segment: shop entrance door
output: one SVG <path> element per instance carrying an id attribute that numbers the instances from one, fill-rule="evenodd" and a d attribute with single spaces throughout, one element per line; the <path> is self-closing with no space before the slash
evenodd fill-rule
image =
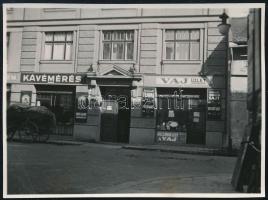
<path id="1" fill-rule="evenodd" d="M 73 134 L 73 128 L 74 118 L 73 120 L 74 112 L 74 97 L 72 92 L 61 92 L 44 91 L 40 92 L 37 92 L 37 102 L 40 106 L 44 106 L 51 110 L 55 115 L 56 117 L 56 127 L 55 134 L 60 135 L 72 136 Z"/>
<path id="2" fill-rule="evenodd" d="M 112 142 L 129 143 L 129 136 L 130 114 L 130 89 L 126 87 L 112 87 L 106 86 L 108 87 L 100 87 L 103 100 L 102 106 L 101 125 L 101 140 L 104 141 Z"/>
<path id="3" fill-rule="evenodd" d="M 190 110 L 188 110 L 189 120 L 187 126 L 187 143 L 190 144 L 205 144 L 205 131 L 206 113 L 205 106 L 199 105 L 198 106 Z"/>
<path id="4" fill-rule="evenodd" d="M 117 135 L 118 129 L 117 131 L 118 125 L 118 104 L 116 100 L 103 100 L 102 104 L 101 115 L 101 140 L 104 141 L 113 142 L 117 142 Z"/>

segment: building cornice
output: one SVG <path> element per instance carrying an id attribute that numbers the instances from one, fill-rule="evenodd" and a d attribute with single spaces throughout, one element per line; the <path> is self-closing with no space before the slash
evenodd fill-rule
<path id="1" fill-rule="evenodd" d="M 129 17 L 107 18 L 95 18 L 73 19 L 50 19 L 28 20 L 7 20 L 7 25 L 8 27 L 31 26 L 45 26 L 68 25 L 91 25 L 112 24 L 128 24 L 151 23 L 184 23 L 207 22 L 220 22 L 219 17 L 217 16 L 182 16 L 184 17 L 176 16 L 161 16 L 153 17 L 149 16 L 151 17 Z"/>

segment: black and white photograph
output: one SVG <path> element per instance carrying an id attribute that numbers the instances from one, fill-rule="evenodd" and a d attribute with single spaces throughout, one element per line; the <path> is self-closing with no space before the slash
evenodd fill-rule
<path id="1" fill-rule="evenodd" d="M 3 3 L 3 116 L 3 194 L 5 198 L 110 197 L 265 197 L 265 65 L 264 52 L 265 4 L 259 3 L 206 4 L 38 4 Z"/>

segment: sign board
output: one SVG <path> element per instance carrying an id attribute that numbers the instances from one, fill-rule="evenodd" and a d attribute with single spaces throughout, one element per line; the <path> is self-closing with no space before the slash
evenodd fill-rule
<path id="1" fill-rule="evenodd" d="M 157 142 L 172 142 L 182 144 L 186 144 L 186 132 L 175 132 L 161 131 L 157 131 Z"/>
<path id="2" fill-rule="evenodd" d="M 108 106 L 107 105 L 106 110 L 108 110 L 112 111 L 112 106 Z"/>
<path id="3" fill-rule="evenodd" d="M 156 77 L 156 85 L 167 86 L 172 87 L 170 86 L 183 87 L 192 87 L 196 88 L 200 87 L 205 88 L 212 87 L 210 86 L 214 83 L 212 81 L 212 77 L 191 76 L 169 76 L 168 76 L 163 76 L 159 77 Z"/>
<path id="4" fill-rule="evenodd" d="M 155 89 L 153 88 L 144 88 L 143 92 L 142 101 L 142 114 L 145 115 L 153 116 L 154 114 L 154 109 L 156 104 L 155 99 Z"/>
<path id="5" fill-rule="evenodd" d="M 103 100 L 102 103 L 101 108 L 101 112 L 104 113 L 108 113 L 117 115 L 118 114 L 119 106 L 117 100 Z"/>
<path id="6" fill-rule="evenodd" d="M 7 83 L 19 83 L 20 79 L 20 73 L 17 73 L 13 72 L 15 73 L 10 72 L 12 73 L 7 73 Z"/>
<path id="7" fill-rule="evenodd" d="M 80 74 L 61 74 L 35 73 L 21 73 L 21 82 L 26 83 L 38 83 L 57 84 L 77 84 L 81 83 L 82 79 L 82 75 Z"/>
<path id="8" fill-rule="evenodd" d="M 82 119 L 83 120 L 87 118 L 87 113 L 77 112 L 76 113 L 76 119 Z"/>
<path id="9" fill-rule="evenodd" d="M 75 118 L 76 122 L 84 123 L 87 122 L 87 114 L 89 102 L 87 97 L 87 93 L 77 93 L 76 100 L 76 107 Z"/>
<path id="10" fill-rule="evenodd" d="M 242 75 L 247 76 L 248 74 L 248 61 L 246 60 L 233 60 L 231 64 L 231 75 Z"/>
<path id="11" fill-rule="evenodd" d="M 208 120 L 221 120 L 221 94 L 220 90 L 217 90 L 212 89 L 208 90 L 208 98 L 207 107 L 208 111 L 207 112 L 207 116 Z"/>
<path id="12" fill-rule="evenodd" d="M 31 105 L 31 100 L 32 92 L 30 91 L 21 91 L 21 101 L 20 99 L 21 103 L 29 105 Z"/>

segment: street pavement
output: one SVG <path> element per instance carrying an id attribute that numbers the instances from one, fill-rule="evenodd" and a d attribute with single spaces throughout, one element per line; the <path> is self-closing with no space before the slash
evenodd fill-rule
<path id="1" fill-rule="evenodd" d="M 196 155 L 167 152 L 125 149 L 119 144 L 107 144 L 81 143 L 77 145 L 63 145 L 39 143 L 8 142 L 7 147 L 8 167 L 7 165 L 8 194 L 88 194 L 149 193 L 231 193 L 235 192 L 232 187 L 230 182 L 236 159 L 235 157 Z"/>

